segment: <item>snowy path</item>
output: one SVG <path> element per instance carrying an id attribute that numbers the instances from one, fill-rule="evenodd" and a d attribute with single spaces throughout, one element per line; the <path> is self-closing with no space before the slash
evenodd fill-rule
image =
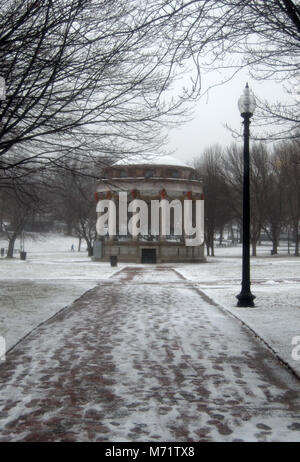
<path id="1" fill-rule="evenodd" d="M 257 441 L 300 441 L 300 382 L 259 342 L 235 319 L 209 303 L 205 296 L 190 283 L 169 267 L 127 267 L 85 294 L 81 298 L 39 327 L 23 340 L 8 354 L 6 362 L 0 364 L 0 441 L 232 441 L 236 440 Z"/>

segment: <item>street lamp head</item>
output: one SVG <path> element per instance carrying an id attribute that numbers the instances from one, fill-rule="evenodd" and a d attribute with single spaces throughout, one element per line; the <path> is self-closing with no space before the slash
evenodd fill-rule
<path id="1" fill-rule="evenodd" d="M 0 78 L 0 101 L 5 100 L 6 94 L 6 87 L 5 80 L 1 75 Z"/>
<path id="2" fill-rule="evenodd" d="M 251 117 L 253 114 L 255 110 L 256 105 L 256 101 L 252 91 L 249 88 L 248 83 L 247 83 L 242 95 L 241 96 L 238 101 L 238 106 L 242 117 L 246 116 Z"/>

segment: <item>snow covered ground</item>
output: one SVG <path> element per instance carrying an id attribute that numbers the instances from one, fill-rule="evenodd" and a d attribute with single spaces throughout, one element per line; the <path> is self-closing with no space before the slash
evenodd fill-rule
<path id="1" fill-rule="evenodd" d="M 71 252 L 71 245 L 74 244 L 76 249 L 76 242 L 73 238 L 60 235 L 48 234 L 36 240 L 26 240 L 25 247 L 28 256 L 25 261 L 20 260 L 18 252 L 12 260 L 0 257 L 0 336 L 5 337 L 7 351 L 35 327 L 78 298 L 88 290 L 121 269 L 122 265 L 111 267 L 109 263 L 92 262 L 85 250 L 80 252 Z M 7 247 L 7 242 L 0 240 L 0 247 Z"/>
<path id="2" fill-rule="evenodd" d="M 212 299 L 239 318 L 263 339 L 283 361 L 287 363 L 300 375 L 300 362 L 292 358 L 292 338 L 300 335 L 300 258 L 287 255 L 287 248 L 281 248 L 278 256 L 271 256 L 269 246 L 258 247 L 258 257 L 251 259 L 252 293 L 257 296 L 255 308 L 237 308 L 235 295 L 240 292 L 241 272 L 241 246 L 230 248 L 216 248 L 216 258 L 209 257 L 207 263 L 203 264 L 172 265 L 179 273 L 202 290 Z M 8 350 L 36 326 L 79 297 L 85 292 L 127 265 L 119 264 L 117 268 L 111 267 L 109 263 L 92 262 L 86 251 L 78 252 L 70 252 L 71 246 L 77 244 L 73 238 L 48 234 L 34 241 L 26 240 L 25 247 L 27 254 L 27 261 L 21 261 L 17 253 L 14 260 L 0 259 L 0 336 L 5 337 Z M 6 242 L 0 241 L 0 247 L 8 247 Z"/>
<path id="3" fill-rule="evenodd" d="M 176 270 L 186 278 L 194 283 L 207 295 L 221 306 L 243 321 L 263 340 L 269 345 L 274 352 L 300 376 L 300 360 L 293 359 L 292 350 L 296 347 L 292 343 L 292 338 L 300 336 L 300 258 L 286 254 L 286 248 L 279 248 L 279 256 L 270 256 L 270 247 L 262 247 L 258 249 L 258 257 L 251 259 L 251 291 L 256 296 L 254 308 L 240 308 L 236 306 L 237 299 L 234 297 L 240 292 L 242 265 L 240 247 L 216 249 L 216 258 L 209 257 L 207 263 L 202 265 L 186 265 L 176 266 Z"/>
<path id="4" fill-rule="evenodd" d="M 188 281 L 180 277 L 172 268 L 151 265 L 142 267 L 128 267 L 108 281 L 104 281 L 33 332 L 12 350 L 8 360 L 1 366 L 0 407 L 0 442 L 19 441 L 57 441 L 139 442 L 248 441 L 271 442 L 299 441 L 300 429 L 300 407 L 299 382 L 285 367 L 281 367 L 273 354 L 251 335 L 246 328 L 226 313 L 209 303 L 206 297 Z"/>

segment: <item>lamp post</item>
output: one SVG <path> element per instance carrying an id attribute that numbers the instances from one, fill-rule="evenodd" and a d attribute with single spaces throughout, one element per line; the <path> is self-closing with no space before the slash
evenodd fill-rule
<path id="1" fill-rule="evenodd" d="M 240 294 L 236 296 L 238 300 L 237 306 L 242 307 L 253 307 L 254 303 L 253 301 L 255 297 L 251 292 L 250 287 L 251 283 L 250 282 L 250 179 L 249 156 L 249 133 L 250 119 L 254 112 L 256 105 L 255 97 L 249 88 L 247 83 L 243 93 L 238 101 L 238 105 L 242 118 L 243 116 L 244 132 L 244 157 L 243 180 L 243 234 L 242 279 L 242 286 Z"/>

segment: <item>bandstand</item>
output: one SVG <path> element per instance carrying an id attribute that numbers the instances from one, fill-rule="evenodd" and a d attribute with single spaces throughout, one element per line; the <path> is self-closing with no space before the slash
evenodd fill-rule
<path id="1" fill-rule="evenodd" d="M 183 204 L 187 200 L 203 199 L 203 188 L 196 171 L 191 167 L 185 165 L 171 156 L 165 156 L 160 158 L 156 157 L 154 160 L 118 162 L 111 166 L 103 169 L 102 176 L 97 185 L 95 196 L 96 201 L 107 199 L 113 200 L 118 208 L 119 192 L 127 192 L 129 202 L 134 199 L 141 199 L 149 205 L 149 211 L 151 210 L 150 203 L 154 200 L 168 199 L 170 202 L 175 199 L 179 200 Z M 134 237 L 129 234 L 120 236 L 118 233 L 114 236 L 99 237 L 95 243 L 94 260 L 109 261 L 111 256 L 117 256 L 118 261 L 123 262 L 146 263 L 161 263 L 204 262 L 204 245 L 186 245 L 186 235 L 175 235 L 171 208 L 170 227 L 170 235 L 163 235 L 161 230 L 158 236 L 151 235 L 150 230 L 151 219 L 149 214 L 149 234 Z M 116 227 L 118 231 L 118 214 Z"/>

